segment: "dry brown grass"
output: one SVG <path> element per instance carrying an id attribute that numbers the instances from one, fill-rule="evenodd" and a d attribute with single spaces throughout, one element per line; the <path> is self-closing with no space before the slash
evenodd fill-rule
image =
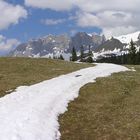
<path id="1" fill-rule="evenodd" d="M 91 83 L 81 88 L 79 97 L 74 101 L 69 104 L 68 110 L 65 114 L 60 117 L 60 130 L 62 135 L 61 140 L 140 140 L 140 66 L 135 66 L 136 72 L 126 72 L 115 74 L 109 77 L 105 78 L 99 78 L 96 83 Z"/>
<path id="2" fill-rule="evenodd" d="M 55 77 L 59 75 L 65 74 L 74 71 L 79 70 L 79 69 L 91 66 L 92 65 L 86 64 L 76 64 L 71 62 L 67 62 L 58 60 L 44 59 L 40 59 L 22 58 L 0 58 L 0 97 L 1 97 L 9 93 L 4 92 L 15 88 L 21 85 L 30 85 L 45 80 Z"/>

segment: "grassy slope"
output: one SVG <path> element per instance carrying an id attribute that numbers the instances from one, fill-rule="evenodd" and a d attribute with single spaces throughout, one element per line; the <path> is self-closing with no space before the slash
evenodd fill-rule
<path id="1" fill-rule="evenodd" d="M 28 85 L 32 84 L 45 80 L 64 74 L 81 69 L 92 65 L 84 64 L 75 64 L 71 62 L 67 62 L 58 60 L 42 59 L 38 59 L 22 58 L 0 58 L 0 97 L 4 96 L 4 95 L 8 93 L 4 92 L 15 88 L 21 85 Z"/>
<path id="2" fill-rule="evenodd" d="M 140 66 L 135 66 L 137 72 L 127 72 L 115 74 L 109 77 L 105 78 L 99 78 L 96 83 L 91 83 L 81 88 L 80 92 L 80 96 L 73 102 L 69 104 L 68 112 L 60 117 L 60 126 L 61 126 L 60 130 L 62 134 L 62 140 L 136 140 L 140 139 Z"/>

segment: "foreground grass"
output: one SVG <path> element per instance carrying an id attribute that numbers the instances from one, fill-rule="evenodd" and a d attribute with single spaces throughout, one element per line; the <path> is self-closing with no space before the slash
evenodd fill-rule
<path id="1" fill-rule="evenodd" d="M 115 74 L 109 77 L 105 78 L 99 78 L 96 83 L 92 83 L 88 84 L 82 88 L 81 88 L 79 97 L 73 102 L 69 104 L 68 110 L 70 110 L 60 117 L 60 130 L 62 135 L 61 140 L 140 140 L 140 66 L 135 66 L 136 72 L 126 72 Z"/>
<path id="2" fill-rule="evenodd" d="M 44 59 L 39 59 L 21 58 L 0 58 L 0 97 L 4 96 L 4 95 L 8 94 L 6 91 L 13 89 L 21 85 L 29 85 L 40 82 L 41 81 L 56 77 L 57 76 L 68 73 L 74 71 L 79 70 L 79 69 L 91 66 L 92 65 L 86 64 L 76 64 L 71 62 L 67 62 L 58 60 Z"/>

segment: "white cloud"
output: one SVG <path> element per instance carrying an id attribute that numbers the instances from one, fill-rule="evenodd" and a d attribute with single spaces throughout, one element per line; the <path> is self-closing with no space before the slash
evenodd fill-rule
<path id="1" fill-rule="evenodd" d="M 103 33 L 104 34 L 108 37 L 113 36 L 118 36 L 124 34 L 130 33 L 136 31 L 140 29 L 140 25 L 139 24 L 140 20 L 140 16 L 138 15 L 133 16 L 133 14 L 131 13 L 127 13 L 120 11 L 104 11 L 106 12 L 101 12 L 94 14 L 85 12 L 81 12 L 77 13 L 77 24 L 82 27 L 97 27 L 102 29 Z"/>
<path id="2" fill-rule="evenodd" d="M 75 7 L 79 7 L 82 11 L 91 12 L 98 12 L 109 10 L 115 10 L 134 11 L 139 11 L 139 9 L 140 1 L 138 0 L 107 0 L 108 1 L 100 0 L 68 0 L 24 0 L 26 5 L 28 6 L 32 6 L 33 7 L 45 9 L 49 8 L 49 9 L 62 11 L 63 10 L 69 10 Z"/>
<path id="3" fill-rule="evenodd" d="M 76 22 L 79 26 L 84 27 L 96 27 L 101 28 L 104 34 L 108 36 L 115 35 L 119 35 L 128 33 L 140 30 L 140 14 L 139 16 L 140 10 L 139 6 L 140 4 L 140 0 L 106 0 L 108 1 L 102 0 L 53 0 L 25 0 L 26 5 L 38 8 L 46 9 L 50 9 L 58 11 L 68 10 L 72 10 L 73 8 L 77 9 L 76 16 L 77 17 L 72 20 L 76 20 Z"/>
<path id="4" fill-rule="evenodd" d="M 6 2 L 2 0 L 0 0 L 0 12 L 1 10 L 0 15 L 0 30 L 7 28 L 12 24 L 17 24 L 21 18 L 26 18 L 27 16 L 27 12 L 22 6 L 18 5 L 13 5 Z"/>
<path id="5" fill-rule="evenodd" d="M 28 6 L 30 6 L 43 9 L 48 9 L 46 8 L 58 11 L 69 10 L 73 7 L 73 4 L 71 4 L 75 1 L 73 0 L 25 0 L 25 4 Z"/>
<path id="6" fill-rule="evenodd" d="M 8 39 L 2 35 L 0 35 L 0 50 L 1 54 L 3 52 L 8 52 L 15 47 L 21 43 L 16 39 Z"/>
<path id="7" fill-rule="evenodd" d="M 118 26 L 116 27 L 110 27 L 112 28 L 108 27 L 109 28 L 103 28 L 103 30 L 102 34 L 105 34 L 107 38 L 111 37 L 112 36 L 119 36 L 125 34 L 132 33 L 138 30 L 138 29 L 132 26 L 126 26 L 128 27 L 124 26 Z"/>
<path id="8" fill-rule="evenodd" d="M 63 23 L 67 20 L 64 19 L 45 19 L 41 20 L 42 23 L 46 25 L 55 25 Z"/>

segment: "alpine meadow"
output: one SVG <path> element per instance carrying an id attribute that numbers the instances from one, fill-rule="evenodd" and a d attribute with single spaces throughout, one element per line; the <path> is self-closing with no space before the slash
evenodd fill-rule
<path id="1" fill-rule="evenodd" d="M 108 0 L 104 1 L 96 0 L 13 0 L 0 0 L 0 79 L 0 140 L 140 140 L 140 14 L 140 0 Z"/>

